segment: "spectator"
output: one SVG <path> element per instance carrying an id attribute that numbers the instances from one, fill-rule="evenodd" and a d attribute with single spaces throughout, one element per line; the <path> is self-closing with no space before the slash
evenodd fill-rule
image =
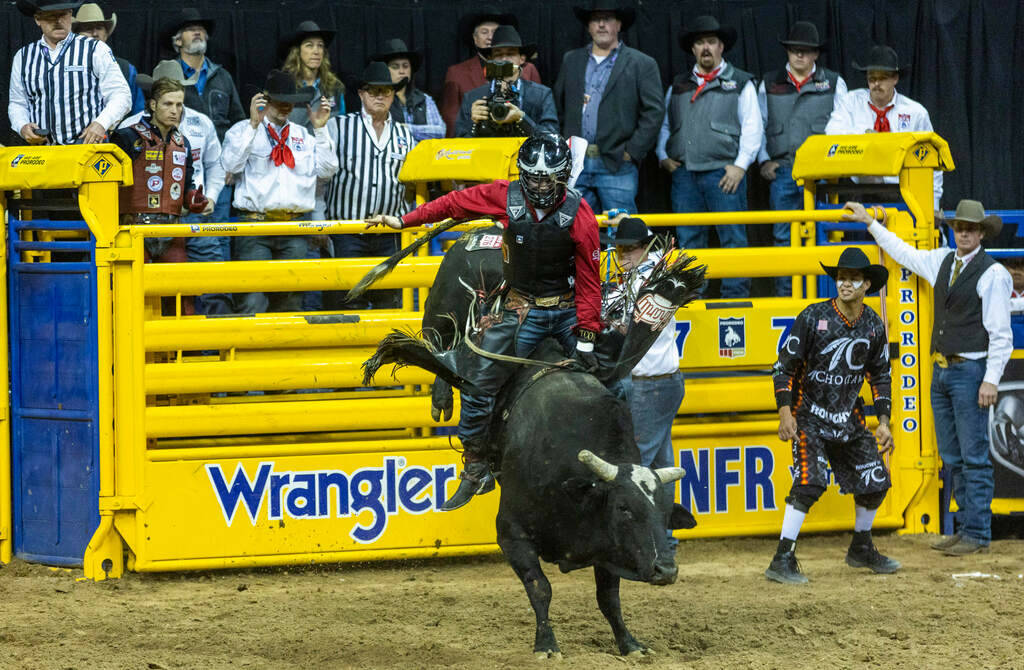
<path id="1" fill-rule="evenodd" d="M 466 93 L 487 83 L 484 74 L 484 57 L 478 50 L 490 47 L 493 33 L 499 25 L 511 25 L 518 28 L 518 20 L 511 14 L 503 13 L 493 8 L 485 8 L 475 13 L 460 18 L 457 34 L 464 38 L 475 54 L 465 61 L 449 67 L 445 76 L 441 101 L 441 113 L 446 125 L 448 137 L 454 137 L 456 121 L 460 111 L 463 97 Z M 542 83 L 538 71 L 532 63 L 527 63 L 523 66 L 522 79 L 538 83 Z"/>
<path id="2" fill-rule="evenodd" d="M 120 189 L 120 207 L 123 225 L 177 223 L 184 207 L 193 212 L 202 212 L 209 204 L 202 191 L 202 186 L 195 183 L 191 145 L 178 129 L 184 107 L 184 89 L 180 82 L 170 78 L 159 78 L 154 81 L 147 115 L 131 125 L 112 132 L 111 138 L 132 160 L 133 184 Z M 185 262 L 184 238 L 145 238 L 147 260 L 158 262 Z"/>
<path id="3" fill-rule="evenodd" d="M 376 54 L 371 57 L 372 61 L 385 62 L 390 70 L 392 82 L 407 81 L 405 85 L 395 91 L 395 97 L 390 110 L 392 118 L 409 126 L 414 138 L 417 142 L 427 139 L 439 139 L 445 137 L 446 129 L 439 111 L 432 97 L 416 88 L 414 81 L 415 74 L 419 70 L 422 59 L 420 52 L 409 50 L 403 40 L 395 38 L 384 41 Z"/>
<path id="4" fill-rule="evenodd" d="M 917 250 L 886 229 L 884 211 L 881 223 L 858 203 L 847 203 L 844 219 L 863 222 L 880 247 L 896 262 L 924 279 L 934 287 L 934 320 L 931 337 L 933 362 L 931 400 L 938 450 L 952 482 L 952 494 L 959 508 L 959 527 L 956 533 L 932 546 L 950 556 L 987 552 L 991 539 L 991 506 L 994 484 L 989 442 L 989 408 L 995 404 L 1000 380 L 1013 349 L 1010 316 L 1011 277 L 1006 270 L 981 248 L 981 239 L 997 237 L 1003 225 L 999 216 L 986 215 L 981 202 L 961 199 L 951 222 L 955 235 L 956 249 Z"/>
<path id="5" fill-rule="evenodd" d="M 902 565 L 878 552 L 870 536 L 877 511 L 891 486 L 891 477 L 882 456 L 892 450 L 894 444 L 889 421 L 891 414 L 891 376 L 886 326 L 876 312 L 864 304 L 865 294 L 878 292 L 887 283 L 888 271 L 883 265 L 872 264 L 862 250 L 847 247 L 842 253 L 836 266 L 821 266 L 836 283 L 837 298 L 811 304 L 799 313 L 774 365 L 774 388 L 779 417 L 778 439 L 792 444 L 793 478 L 786 504 L 778 548 L 765 574 L 768 579 L 785 584 L 802 584 L 808 581 L 799 568 L 795 555 L 796 539 L 806 515 L 835 477 L 842 493 L 853 493 L 855 508 L 854 533 L 845 561 L 851 567 L 866 567 L 877 573 L 894 574 Z M 873 435 L 865 426 L 864 401 L 859 397 L 866 379 L 869 383 L 879 424 Z"/>
<path id="6" fill-rule="evenodd" d="M 346 220 L 362 219 L 378 215 L 401 216 L 411 211 L 412 205 L 405 185 L 397 179 L 408 153 L 416 143 L 409 126 L 395 120 L 391 113 L 395 91 L 408 83 L 407 79 L 392 81 L 392 71 L 382 62 L 370 62 L 360 78 L 358 92 L 362 106 L 362 111 L 331 119 L 327 128 L 336 147 L 336 158 L 341 167 L 328 185 L 326 198 L 327 218 Z M 331 235 L 335 258 L 388 257 L 398 251 L 399 234 L 380 234 Z M 327 309 L 396 308 L 400 306 L 401 291 L 397 290 L 376 290 L 367 292 L 367 298 L 343 305 L 344 292 L 330 292 L 325 294 L 324 302 Z"/>
<path id="7" fill-rule="evenodd" d="M 456 136 L 461 137 L 506 137 L 529 136 L 535 133 L 558 133 L 558 119 L 551 90 L 542 84 L 520 80 L 523 65 L 536 51 L 535 44 L 524 45 L 515 27 L 502 24 L 492 34 L 492 46 L 481 50 L 481 54 L 489 61 L 511 63 L 513 72 L 499 80 L 492 80 L 464 95 L 456 127 Z M 504 99 L 504 116 L 496 115 L 487 102 L 497 95 Z"/>
<path id="8" fill-rule="evenodd" d="M 633 7 L 621 7 L 611 0 L 595 0 L 590 8 L 573 7 L 575 15 L 585 25 L 592 40 L 591 44 L 565 53 L 553 91 L 564 137 L 581 136 L 589 143 L 583 169 L 575 185 L 595 211 L 619 209 L 633 213 L 637 211 L 635 200 L 638 187 L 638 165 L 655 144 L 664 109 L 660 91 L 660 73 L 654 59 L 622 43 L 618 36 L 636 20 Z"/>
<path id="9" fill-rule="evenodd" d="M 791 210 L 804 209 L 803 192 L 792 177 L 792 168 L 796 150 L 811 134 L 822 134 L 838 100 L 847 93 L 846 83 L 838 73 L 817 66 L 816 62 L 825 45 L 819 38 L 816 26 L 811 22 L 798 21 L 792 26 L 786 39 L 779 38 L 779 42 L 785 47 L 788 61 L 785 68 L 767 73 L 758 88 L 758 100 L 765 129 L 765 138 L 758 156 L 761 176 L 770 183 L 770 207 L 775 210 Z M 775 246 L 790 246 L 790 222 L 773 224 Z M 776 278 L 776 296 L 792 295 L 791 276 Z"/>
<path id="10" fill-rule="evenodd" d="M 12 128 L 30 145 L 46 144 L 64 145 L 77 143 L 90 144 L 100 142 L 131 108 L 131 92 L 108 46 L 89 37 L 71 33 L 72 10 L 78 3 L 17 1 L 17 7 L 22 14 L 33 18 L 41 31 L 41 39 L 21 48 L 14 56 L 10 81 L 8 113 Z M 61 91 L 59 96 L 49 91 Z"/>
<path id="11" fill-rule="evenodd" d="M 282 39 L 279 45 L 278 55 L 283 61 L 283 70 L 292 74 L 296 79 L 300 87 L 310 87 L 315 90 L 317 99 L 322 96 L 327 98 L 332 109 L 332 115 L 341 116 L 345 114 L 344 85 L 332 70 L 328 49 L 337 31 L 321 29 L 315 21 L 304 21 L 299 24 L 294 32 Z M 295 107 L 289 119 L 292 123 L 303 125 L 310 129 L 305 105 L 300 105 Z"/>
<path id="12" fill-rule="evenodd" d="M 309 110 L 309 119 L 314 129 L 311 134 L 305 127 L 288 121 L 294 104 L 308 104 L 314 94 L 310 88 L 299 90 L 292 74 L 274 69 L 268 75 L 264 92 L 258 93 L 251 99 L 249 120 L 237 123 L 226 133 L 222 153 L 222 165 L 227 172 L 240 173 L 233 203 L 244 219 L 252 221 L 288 221 L 309 219 L 315 204 L 316 179 L 328 179 L 338 171 L 338 165 L 333 142 L 324 127 L 331 113 L 330 103 L 323 97 L 316 101 L 317 107 Z M 248 236 L 236 238 L 235 251 L 239 260 L 300 259 L 306 256 L 308 245 L 304 235 L 285 236 Z M 303 295 L 299 292 L 280 292 L 271 301 L 264 293 L 255 292 L 236 297 L 236 303 L 241 313 L 276 311 L 299 311 Z"/>
<path id="13" fill-rule="evenodd" d="M 106 43 L 116 27 L 117 21 L 117 14 L 113 12 L 108 20 L 99 5 L 94 3 L 86 3 L 80 7 L 72 22 L 72 32 L 85 35 Z M 143 92 L 137 83 L 137 68 L 125 59 L 117 57 L 116 60 L 120 69 L 130 88 L 132 100 L 131 114 L 136 114 L 142 112 L 145 104 L 145 100 Z"/>
<path id="14" fill-rule="evenodd" d="M 1011 257 L 1002 262 L 1010 274 L 1012 279 L 1012 287 L 1011 298 L 1024 298 L 1024 258 L 1020 257 Z"/>
<path id="15" fill-rule="evenodd" d="M 839 100 L 826 126 L 825 134 L 857 134 L 877 132 L 933 132 L 928 112 L 922 105 L 895 91 L 900 75 L 909 68 L 899 66 L 896 50 L 889 47 L 876 45 L 871 48 L 864 67 L 853 61 L 854 69 L 867 73 L 868 88 L 854 89 Z M 940 211 L 940 202 L 943 189 L 943 176 L 941 170 L 934 170 L 934 211 Z M 885 178 L 859 177 L 854 180 L 863 183 L 881 182 L 897 184 L 900 178 L 894 176 Z"/>
<path id="16" fill-rule="evenodd" d="M 203 187 L 208 203 L 202 212 L 188 214 L 181 219 L 186 223 L 199 223 L 210 222 L 215 203 L 224 185 L 224 170 L 221 164 L 221 147 L 212 120 L 201 112 L 184 107 L 177 128 L 190 143 L 194 182 L 197 187 Z M 186 237 L 185 244 L 188 260 L 192 262 L 222 262 L 230 260 L 221 243 L 221 237 Z M 233 312 L 230 297 L 222 293 L 202 295 L 195 305 L 195 313 L 200 314 L 229 314 Z M 165 78 L 180 83 L 184 88 L 193 85 L 198 75 L 186 80 L 179 62 L 175 60 L 160 61 L 153 72 L 152 80 Z M 122 121 L 121 128 L 128 128 L 150 118 L 151 113 L 138 113 Z"/>
<path id="17" fill-rule="evenodd" d="M 691 71 L 677 76 L 665 95 L 666 112 L 658 140 L 657 154 L 662 167 L 672 175 L 671 197 L 673 212 L 711 212 L 742 211 L 747 209 L 746 170 L 755 159 L 763 139 L 763 128 L 753 76 L 723 59 L 723 54 L 735 44 L 737 37 L 735 29 L 721 26 L 713 16 L 698 16 L 687 31 L 680 36 L 680 45 L 692 54 L 697 62 Z M 679 226 L 676 230 L 679 247 L 687 249 L 703 249 L 708 247 L 708 226 Z M 747 246 L 746 227 L 742 224 L 716 225 L 720 246 L 724 248 L 743 248 Z M 749 296 L 750 280 L 745 278 L 722 279 L 721 294 L 722 298 L 741 298 Z"/>
<path id="18" fill-rule="evenodd" d="M 685 393 L 678 350 L 676 346 L 676 322 L 674 314 L 644 356 L 633 369 L 629 386 L 628 401 L 633 419 L 634 434 L 641 457 L 641 465 L 655 468 L 675 466 L 671 435 L 672 427 Z M 617 226 L 614 236 L 601 235 L 602 245 L 615 245 L 617 263 L 624 276 L 632 278 L 632 287 L 622 287 L 610 297 L 612 304 L 619 295 L 633 296 L 624 302 L 620 318 L 628 324 L 633 314 L 635 295 L 641 289 L 664 254 L 661 249 L 654 249 L 658 243 L 641 218 L 627 218 L 622 214 L 616 222 Z M 669 499 L 674 499 L 674 484 L 665 484 Z M 678 543 L 669 529 L 669 545 L 674 550 Z"/>

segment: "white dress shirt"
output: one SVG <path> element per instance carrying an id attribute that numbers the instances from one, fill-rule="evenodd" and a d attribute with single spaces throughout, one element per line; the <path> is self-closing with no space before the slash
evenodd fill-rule
<path id="1" fill-rule="evenodd" d="M 764 137 L 764 127 L 757 100 L 757 93 L 752 80 L 746 83 L 740 93 L 737 108 L 737 117 L 741 127 L 738 154 L 733 164 L 746 171 L 756 158 Z M 668 107 L 672 93 L 672 86 L 668 86 L 665 97 L 665 112 L 656 147 L 656 155 L 660 161 L 668 158 L 666 147 L 670 134 Z M 702 81 L 695 73 L 699 70 L 695 65 L 690 75 L 698 84 Z M 728 66 L 724 59 L 719 66 L 723 71 Z"/>
<path id="2" fill-rule="evenodd" d="M 105 43 L 98 40 L 93 54 L 91 66 L 98 79 L 100 93 L 105 103 L 103 110 L 91 122 L 96 122 L 106 129 L 112 129 L 131 110 L 132 102 L 131 91 L 111 50 Z M 19 135 L 23 126 L 32 122 L 28 98 L 23 83 L 21 60 L 16 54 L 13 59 L 9 90 L 9 106 L 8 113 L 12 129 Z M 51 62 L 60 54 L 68 38 L 51 48 L 41 37 L 40 42 L 48 51 Z"/>
<path id="3" fill-rule="evenodd" d="M 764 126 L 767 127 L 768 116 L 766 87 L 763 79 L 759 85 L 757 92 L 758 104 Z M 848 88 L 846 83 L 842 76 L 838 76 L 834 92 L 833 103 L 833 114 L 839 103 L 840 99 L 848 93 Z M 766 135 L 763 134 L 761 146 L 758 155 L 758 162 L 763 163 L 767 162 L 771 159 L 766 150 Z M 787 72 L 792 73 L 792 69 L 787 61 L 785 68 Z M 816 65 L 814 65 L 808 77 L 813 76 L 816 71 Z"/>
<path id="4" fill-rule="evenodd" d="M 632 370 L 632 375 L 646 377 L 658 376 L 678 372 L 681 364 L 675 341 L 676 337 L 676 320 L 674 316 L 660 333 L 645 355 Z M 651 253 L 639 266 L 638 271 L 634 277 L 632 288 L 634 294 L 639 291 L 650 276 L 656 264 L 663 257 L 660 253 Z M 621 292 L 621 288 L 611 292 L 608 300 L 614 300 Z M 629 305 L 631 311 L 636 305 Z"/>
<path id="5" fill-rule="evenodd" d="M 253 128 L 249 120 L 245 119 L 232 126 L 225 135 L 221 157 L 222 166 L 227 173 L 242 173 L 236 182 L 233 204 L 238 209 L 251 212 L 308 212 L 314 209 L 317 178 L 331 178 L 338 170 L 339 166 L 333 143 L 326 128 L 319 128 L 311 133 L 303 126 L 293 123 L 285 124 L 290 128 L 287 144 L 291 149 L 296 164 L 293 169 L 284 164 L 275 166 L 270 156 L 274 145 L 270 138 L 267 120 L 263 120 L 257 128 Z M 275 127 L 279 137 L 284 127 Z"/>
<path id="6" fill-rule="evenodd" d="M 982 303 L 982 324 L 989 336 L 988 351 L 966 352 L 957 352 L 962 357 L 975 360 L 987 358 L 984 380 L 997 386 L 1013 350 L 1013 341 L 1010 323 L 1010 295 L 1012 291 L 1012 278 L 1004 266 L 995 262 L 978 278 L 977 293 Z M 943 260 L 950 254 L 959 252 L 946 248 L 930 250 L 916 250 L 875 220 L 868 226 L 868 231 L 882 249 L 898 263 L 920 276 L 934 286 Z M 976 257 L 980 247 L 960 258 L 965 266 Z"/>
<path id="7" fill-rule="evenodd" d="M 871 106 L 869 89 L 863 88 L 849 91 L 836 106 L 825 130 L 825 134 L 863 134 L 874 131 L 874 125 L 877 117 Z M 893 107 L 887 112 L 886 117 L 890 124 L 891 132 L 934 132 L 928 111 L 919 103 L 894 91 L 893 99 L 886 106 L 892 103 Z M 943 175 L 941 170 L 934 170 L 934 209 L 938 212 L 943 189 Z M 899 184 L 898 176 L 883 178 L 884 183 Z M 870 183 L 878 178 L 865 177 L 855 180 L 859 183 Z"/>
<path id="8" fill-rule="evenodd" d="M 178 130 L 188 139 L 192 150 L 194 181 L 196 187 L 204 186 L 204 196 L 215 203 L 224 185 L 225 172 L 221 164 L 221 145 L 218 139 L 216 129 L 211 119 L 201 112 L 185 107 Z M 126 128 L 138 123 L 146 113 L 140 112 L 123 120 L 119 127 Z"/>

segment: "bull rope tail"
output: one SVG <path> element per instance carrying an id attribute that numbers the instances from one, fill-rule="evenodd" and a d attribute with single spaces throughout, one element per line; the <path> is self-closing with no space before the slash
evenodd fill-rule
<path id="1" fill-rule="evenodd" d="M 400 262 L 426 244 L 430 242 L 439 235 L 460 224 L 479 219 L 481 217 L 472 217 L 459 219 L 451 219 L 439 225 L 433 226 L 427 233 L 370 270 L 347 294 L 342 302 L 347 303 L 363 296 L 370 287 L 385 276 L 391 273 Z"/>

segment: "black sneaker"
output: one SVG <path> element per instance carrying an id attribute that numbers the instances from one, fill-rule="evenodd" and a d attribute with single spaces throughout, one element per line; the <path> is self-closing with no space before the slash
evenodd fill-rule
<path id="1" fill-rule="evenodd" d="M 453 496 L 442 505 L 441 511 L 452 511 L 466 505 L 475 495 L 488 493 L 495 488 L 495 480 L 486 461 L 473 461 L 466 464 L 460 476 L 460 484 Z"/>
<path id="2" fill-rule="evenodd" d="M 795 551 L 780 553 L 776 553 L 771 562 L 769 567 L 765 572 L 765 576 L 770 580 L 785 584 L 804 584 L 808 582 L 808 579 L 800 570 L 799 564 L 795 556 Z"/>
<path id="3" fill-rule="evenodd" d="M 866 567 L 879 574 L 892 574 L 900 569 L 901 563 L 879 553 L 873 543 L 866 544 L 851 544 L 846 557 L 846 563 L 850 566 L 856 568 Z"/>

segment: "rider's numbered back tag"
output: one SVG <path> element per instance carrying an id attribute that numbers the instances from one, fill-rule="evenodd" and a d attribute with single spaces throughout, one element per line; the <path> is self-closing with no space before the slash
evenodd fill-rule
<path id="1" fill-rule="evenodd" d="M 468 252 L 486 249 L 500 249 L 502 246 L 502 236 L 499 234 L 479 234 L 471 237 L 466 244 L 466 251 Z"/>

